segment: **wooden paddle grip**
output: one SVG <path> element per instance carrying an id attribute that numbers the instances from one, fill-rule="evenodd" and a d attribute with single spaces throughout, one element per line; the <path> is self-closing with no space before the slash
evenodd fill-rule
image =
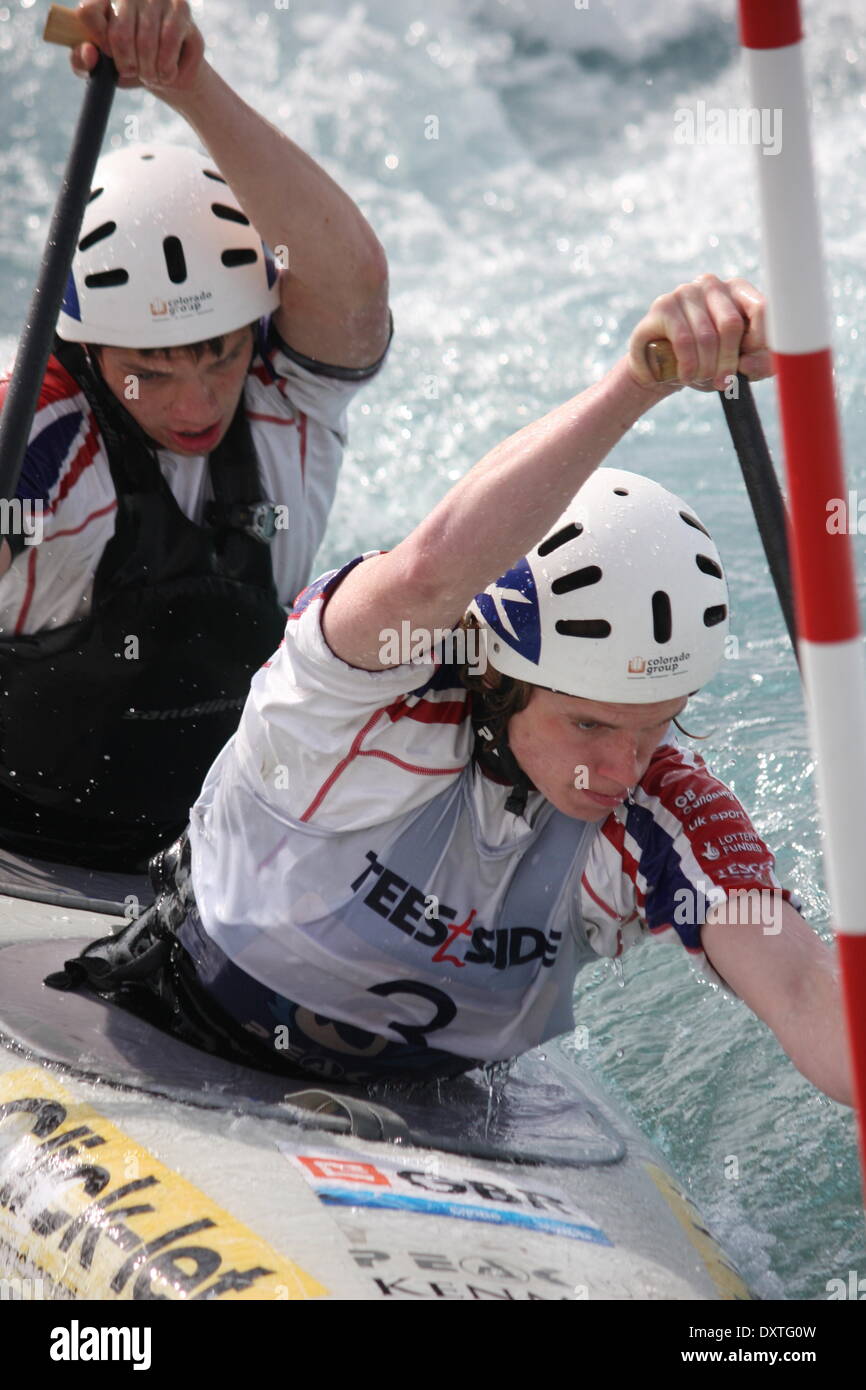
<path id="1" fill-rule="evenodd" d="M 84 42 L 92 42 L 76 10 L 52 3 L 49 9 L 43 33 L 43 39 L 48 42 L 69 47 L 74 47 Z"/>
<path id="2" fill-rule="evenodd" d="M 665 338 L 648 343 L 645 352 L 646 361 L 657 383 L 678 381 L 676 357 L 671 342 Z"/>

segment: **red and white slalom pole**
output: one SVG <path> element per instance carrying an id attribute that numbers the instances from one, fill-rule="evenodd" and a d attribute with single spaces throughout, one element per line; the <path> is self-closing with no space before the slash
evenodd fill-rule
<path id="1" fill-rule="evenodd" d="M 840 954 L 860 1132 L 861 1162 L 866 1186 L 866 910 L 864 883 L 866 856 L 866 682 L 850 536 L 827 528 L 832 499 L 848 499 L 833 386 L 830 323 L 812 159 L 798 0 L 739 0 L 740 37 L 744 50 L 752 108 L 781 112 L 781 149 L 774 155 L 757 149 L 769 318 L 769 341 L 776 371 L 789 496 L 790 535 L 800 654 L 817 775 L 818 800 L 825 836 L 824 856 L 833 919 Z"/>

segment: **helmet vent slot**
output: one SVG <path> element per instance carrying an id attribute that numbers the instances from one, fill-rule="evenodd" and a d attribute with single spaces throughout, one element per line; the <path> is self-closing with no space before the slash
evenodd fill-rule
<path id="1" fill-rule="evenodd" d="M 229 268 L 254 263 L 258 260 L 258 255 L 253 249 L 230 249 L 222 252 L 221 257 L 221 261 L 223 265 Z"/>
<path id="2" fill-rule="evenodd" d="M 601 580 L 603 571 L 596 565 L 591 565 L 554 580 L 551 586 L 552 593 L 560 595 L 593 585 Z"/>
<path id="3" fill-rule="evenodd" d="M 711 627 L 723 622 L 727 615 L 727 605 L 716 605 L 705 609 L 703 617 L 705 627 Z"/>
<path id="4" fill-rule="evenodd" d="M 701 532 L 710 539 L 711 538 L 703 525 L 694 517 L 683 511 L 678 514 L 685 523 Z"/>
<path id="5" fill-rule="evenodd" d="M 92 189 L 87 200 L 88 204 L 92 202 L 105 191 L 103 187 L 102 187 Z"/>
<path id="6" fill-rule="evenodd" d="M 621 487 L 613 488 L 614 495 L 621 496 L 629 496 L 629 490 Z"/>
<path id="7" fill-rule="evenodd" d="M 179 238 L 175 236 L 168 236 L 163 239 L 163 250 L 169 278 L 173 284 L 181 284 L 187 280 L 187 268 L 182 244 Z"/>
<path id="8" fill-rule="evenodd" d="M 208 169 L 203 169 L 202 171 L 205 176 L 213 180 L 227 185 L 227 181 L 216 171 Z"/>
<path id="9" fill-rule="evenodd" d="M 703 573 L 707 574 L 719 579 L 723 578 L 721 567 L 709 557 L 704 555 L 699 554 L 695 557 L 697 566 Z"/>
<path id="10" fill-rule="evenodd" d="M 593 639 L 605 638 L 611 635 L 611 627 L 607 620 L 558 620 L 555 625 L 555 630 L 562 635 Z"/>
<path id="11" fill-rule="evenodd" d="M 89 288 L 108 288 L 128 283 L 129 278 L 128 272 L 124 268 L 86 275 L 84 284 Z"/>
<path id="12" fill-rule="evenodd" d="M 239 210 L 224 204 L 215 203 L 211 205 L 213 213 L 218 217 L 224 220 L 234 222 L 246 226 L 250 226 L 250 221 L 244 213 Z"/>
<path id="13" fill-rule="evenodd" d="M 584 527 L 579 523 L 570 523 L 537 546 L 537 554 L 543 558 L 558 548 L 581 535 Z"/>
<path id="14" fill-rule="evenodd" d="M 115 221 L 109 221 L 102 224 L 86 235 L 79 243 L 79 251 L 83 252 L 115 232 L 117 225 Z"/>
<path id="15" fill-rule="evenodd" d="M 669 642 L 672 634 L 672 620 L 670 599 L 668 594 L 664 591 L 655 591 L 652 596 L 653 632 L 654 638 L 657 643 L 662 644 Z"/>

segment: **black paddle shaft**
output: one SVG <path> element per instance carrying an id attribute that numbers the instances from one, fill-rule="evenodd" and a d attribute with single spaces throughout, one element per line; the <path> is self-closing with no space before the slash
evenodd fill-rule
<path id="1" fill-rule="evenodd" d="M 10 499 L 15 495 L 52 343 L 57 318 L 61 306 L 96 163 L 99 155 L 117 83 L 117 71 L 111 59 L 102 53 L 88 77 L 84 99 L 49 232 L 38 277 L 0 418 L 0 499 Z"/>
<path id="2" fill-rule="evenodd" d="M 738 372 L 738 397 L 730 398 L 723 392 L 719 393 L 732 441 L 738 457 L 772 577 L 794 652 L 798 657 L 796 624 L 787 536 L 787 514 L 778 479 L 766 441 L 748 379 Z"/>

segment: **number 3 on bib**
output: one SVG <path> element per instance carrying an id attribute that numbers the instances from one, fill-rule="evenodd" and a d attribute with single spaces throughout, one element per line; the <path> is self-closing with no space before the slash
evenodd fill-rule
<path id="1" fill-rule="evenodd" d="M 407 994 L 420 996 L 435 1006 L 434 1016 L 429 1023 L 422 1025 L 410 1025 L 392 1021 L 386 1025 L 402 1036 L 408 1043 L 418 1046 L 426 1046 L 426 1034 L 445 1028 L 456 1017 L 457 1009 L 451 998 L 441 990 L 422 982 L 407 980 L 393 980 L 370 988 L 369 992 L 385 997 L 397 994 Z"/>

